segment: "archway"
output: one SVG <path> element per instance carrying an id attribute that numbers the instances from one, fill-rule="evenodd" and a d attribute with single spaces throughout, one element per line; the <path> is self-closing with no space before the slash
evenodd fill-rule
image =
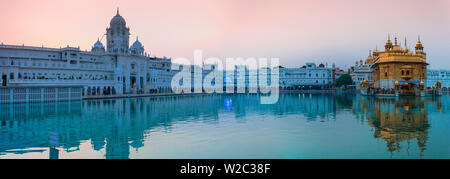
<path id="1" fill-rule="evenodd" d="M 2 86 L 7 86 L 7 77 L 6 73 L 3 73 L 2 76 Z"/>
<path id="2" fill-rule="evenodd" d="M 91 87 L 88 87 L 87 90 L 87 94 L 89 97 L 92 93 L 92 91 Z"/>

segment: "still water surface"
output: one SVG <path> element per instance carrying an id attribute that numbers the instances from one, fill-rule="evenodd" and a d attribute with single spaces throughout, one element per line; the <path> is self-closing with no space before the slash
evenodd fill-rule
<path id="1" fill-rule="evenodd" d="M 450 158 L 450 95 L 445 95 L 438 98 L 422 98 L 378 99 L 363 97 L 356 95 L 323 95 L 294 94 L 280 96 L 279 103 L 272 105 L 263 105 L 259 103 L 259 97 L 254 95 L 232 95 L 172 97 L 95 100 L 78 102 L 0 105 L 0 158 L 47 158 L 51 157 L 66 158 L 178 158 L 311 158 Z M 57 146 L 54 151 L 50 146 Z"/>

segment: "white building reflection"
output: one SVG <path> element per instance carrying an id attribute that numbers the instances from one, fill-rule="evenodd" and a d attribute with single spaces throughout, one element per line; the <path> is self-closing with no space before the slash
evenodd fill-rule
<path id="1" fill-rule="evenodd" d="M 447 110 L 439 98 L 435 99 L 381 99 L 365 98 L 354 95 L 318 95 L 300 94 L 280 95 L 280 102 L 273 105 L 260 105 L 260 96 L 251 94 L 247 95 L 205 95 L 170 97 L 142 98 L 131 98 L 104 100 L 91 100 L 79 102 L 39 103 L 4 105 L 0 105 L 0 155 L 14 153 L 42 152 L 41 149 L 50 147 L 49 138 L 49 132 L 57 133 L 59 145 L 57 148 L 67 153 L 80 150 L 80 144 L 90 141 L 94 151 L 105 151 L 104 158 L 130 158 L 130 150 L 138 150 L 144 146 L 145 141 L 152 142 L 148 137 L 154 131 L 161 131 L 170 134 L 175 123 L 197 121 L 213 125 L 220 122 L 224 113 L 231 114 L 237 122 L 245 123 L 248 117 L 255 115 L 282 116 L 291 115 L 295 117 L 302 116 L 309 121 L 327 122 L 331 120 L 336 120 L 336 115 L 341 113 L 365 122 L 374 129 L 374 138 L 381 139 L 387 142 L 387 151 L 391 152 L 410 148 L 407 146 L 401 146 L 402 141 L 411 144 L 415 140 L 421 152 L 425 151 L 430 127 L 428 119 L 428 111 Z"/>

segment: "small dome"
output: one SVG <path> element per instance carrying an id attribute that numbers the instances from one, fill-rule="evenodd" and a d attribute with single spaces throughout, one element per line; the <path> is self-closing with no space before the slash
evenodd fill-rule
<path id="1" fill-rule="evenodd" d="M 375 58 L 372 56 L 368 56 L 365 61 L 365 64 L 370 64 L 374 63 Z"/>
<path id="2" fill-rule="evenodd" d="M 137 55 L 144 55 L 144 51 L 145 51 L 143 46 L 141 42 L 140 42 L 137 37 L 136 40 L 130 48 L 131 53 Z"/>
<path id="3" fill-rule="evenodd" d="M 415 49 L 418 50 L 423 50 L 424 48 L 422 42 L 421 43 L 420 38 L 416 44 Z"/>
<path id="4" fill-rule="evenodd" d="M 389 38 L 386 42 L 386 45 L 392 45 L 392 42 Z"/>
<path id="5" fill-rule="evenodd" d="M 119 9 L 117 9 L 117 13 L 116 16 L 114 16 L 110 22 L 110 25 L 111 27 L 116 26 L 126 26 L 126 22 L 124 18 L 119 14 Z"/>
<path id="6" fill-rule="evenodd" d="M 137 40 L 133 43 L 132 47 L 136 47 L 137 48 L 142 47 L 142 43 L 138 40 Z"/>
<path id="7" fill-rule="evenodd" d="M 389 50 L 394 47 L 393 46 L 391 39 L 390 41 L 390 36 L 388 36 L 388 40 L 386 41 L 385 48 L 387 50 Z"/>
<path id="8" fill-rule="evenodd" d="M 106 51 L 105 50 L 105 48 L 103 44 L 102 44 L 98 39 L 92 48 L 92 51 L 97 52 L 101 51 L 102 52 Z"/>
<path id="9" fill-rule="evenodd" d="M 104 45 L 98 40 L 97 41 L 94 45 L 94 48 L 97 48 L 104 49 Z"/>

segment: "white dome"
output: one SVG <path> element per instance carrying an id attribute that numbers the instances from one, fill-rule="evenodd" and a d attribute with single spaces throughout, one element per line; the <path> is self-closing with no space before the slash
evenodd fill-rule
<path id="1" fill-rule="evenodd" d="M 116 16 L 114 16 L 110 22 L 110 25 L 111 27 L 116 26 L 126 26 L 126 22 L 124 18 L 119 14 L 119 9 L 117 9 L 117 13 Z"/>
<path id="2" fill-rule="evenodd" d="M 133 44 L 132 47 L 139 47 L 137 48 L 142 47 L 141 41 L 140 43 L 137 39 Z"/>
<path id="3" fill-rule="evenodd" d="M 143 46 L 141 42 L 138 39 L 138 37 L 136 40 L 130 48 L 131 53 L 137 55 L 143 55 L 144 51 L 145 51 Z"/>
<path id="4" fill-rule="evenodd" d="M 103 44 L 98 40 L 97 41 L 92 48 L 92 51 L 97 52 L 99 51 L 104 52 L 105 50 L 105 48 Z"/>
<path id="5" fill-rule="evenodd" d="M 94 48 L 97 48 L 104 49 L 104 46 L 99 40 L 94 44 Z"/>

